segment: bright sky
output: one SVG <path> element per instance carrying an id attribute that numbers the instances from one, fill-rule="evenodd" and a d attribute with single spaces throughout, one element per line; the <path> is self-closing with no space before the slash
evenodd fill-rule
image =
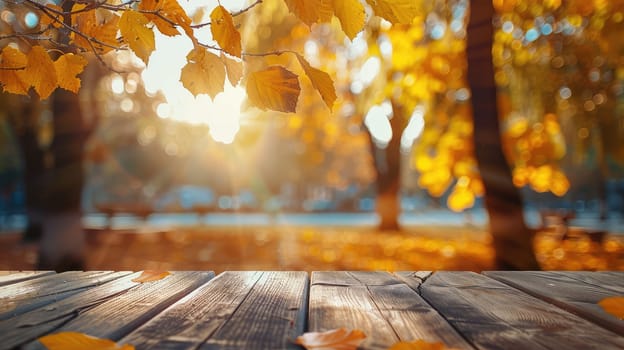
<path id="1" fill-rule="evenodd" d="M 157 107 L 157 114 L 162 118 L 168 118 L 196 124 L 208 124 L 211 136 L 217 141 L 225 143 L 231 143 L 239 129 L 241 115 L 240 108 L 245 96 L 244 88 L 238 87 L 232 87 L 226 79 L 224 92 L 217 95 L 214 101 L 207 95 L 200 95 L 195 97 L 185 89 L 179 80 L 182 67 L 186 64 L 186 55 L 192 48 L 192 43 L 186 36 L 180 35 L 173 37 L 167 37 L 156 31 L 156 49 L 150 58 L 149 64 L 142 74 L 146 89 L 151 92 L 162 91 L 167 101 Z M 199 6 L 206 6 L 205 21 L 209 20 L 210 11 L 218 4 L 216 0 L 191 0 L 189 1 L 179 1 L 180 4 L 191 16 Z M 245 6 L 246 0 L 231 0 L 222 3 L 229 11 L 236 11 L 241 9 Z M 209 25 L 201 30 L 196 30 L 196 35 L 201 42 L 210 43 L 212 39 Z"/>

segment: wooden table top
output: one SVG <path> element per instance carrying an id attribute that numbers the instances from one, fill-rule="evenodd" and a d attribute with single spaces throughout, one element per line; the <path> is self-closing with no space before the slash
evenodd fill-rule
<path id="1" fill-rule="evenodd" d="M 256 271 L 225 272 L 219 275 L 206 271 L 175 271 L 165 278 L 154 282 L 140 283 L 131 281 L 141 273 L 101 271 L 73 272 L 0 272 L 0 349 L 43 349 L 37 337 L 63 331 L 76 331 L 145 349 L 302 349 L 292 341 L 304 332 L 329 330 L 342 327 L 362 330 L 367 336 L 360 349 L 387 349 L 400 340 L 410 341 L 420 339 L 430 342 L 442 342 L 452 349 L 624 349 L 624 321 L 604 311 L 597 303 L 605 297 L 624 296 L 624 272 L 485 272 L 481 274 L 470 272 L 312 272 L 278 272 Z"/>

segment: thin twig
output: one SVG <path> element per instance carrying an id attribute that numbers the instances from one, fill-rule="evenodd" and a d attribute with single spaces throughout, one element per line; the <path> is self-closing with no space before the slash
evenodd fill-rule
<path id="1" fill-rule="evenodd" d="M 232 17 L 235 17 L 247 12 L 256 6 L 262 3 L 264 1 L 262 0 L 256 0 L 256 1 L 245 8 L 242 9 L 234 13 L 232 13 Z M 192 25 L 191 28 L 198 29 L 207 26 L 211 25 L 211 22 L 206 22 L 200 24 Z"/>

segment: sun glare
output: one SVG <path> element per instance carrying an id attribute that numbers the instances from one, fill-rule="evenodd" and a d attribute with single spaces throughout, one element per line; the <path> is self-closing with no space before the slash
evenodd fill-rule
<path id="1" fill-rule="evenodd" d="M 167 37 L 155 31 L 156 49 L 150 57 L 149 64 L 142 74 L 146 90 L 150 93 L 155 93 L 159 91 L 164 95 L 166 102 L 160 104 L 156 109 L 157 115 L 161 118 L 187 122 L 193 124 L 205 124 L 209 126 L 211 137 L 216 141 L 228 144 L 233 141 L 239 129 L 241 114 L 240 109 L 245 97 L 244 89 L 239 86 L 233 87 L 226 81 L 224 91 L 216 96 L 214 101 L 207 95 L 193 96 L 189 91 L 185 89 L 180 81 L 180 71 L 186 63 L 185 53 L 192 49 L 192 42 L 184 36 Z M 196 31 L 196 36 L 205 42 L 211 42 L 210 31 Z M 242 7 L 244 1 L 237 1 L 227 7 L 234 10 Z M 193 13 L 193 8 L 202 3 L 198 1 L 191 1 L 187 6 L 192 8 L 188 12 Z"/>

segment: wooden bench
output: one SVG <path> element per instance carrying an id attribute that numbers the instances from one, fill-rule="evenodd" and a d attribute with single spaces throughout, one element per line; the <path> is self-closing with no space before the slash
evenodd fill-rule
<path id="1" fill-rule="evenodd" d="M 175 272 L 161 280 L 142 284 L 131 281 L 140 273 L 100 271 L 54 273 L 49 272 L 0 272 L 0 349 L 43 349 L 37 337 L 61 331 L 74 331 L 133 345 L 139 349 L 301 349 L 292 340 L 306 331 L 322 331 L 343 327 L 362 330 L 367 336 L 361 349 L 386 349 L 398 341 L 420 339 L 431 342 L 443 342 L 449 347 L 460 349 L 624 349 L 624 321 L 603 311 L 597 303 L 605 297 L 624 295 L 624 272 L 485 272 L 481 274 L 469 272 L 311 272 L 277 272 L 255 271 L 225 272 L 217 276 L 211 271 L 193 271 Z"/>

